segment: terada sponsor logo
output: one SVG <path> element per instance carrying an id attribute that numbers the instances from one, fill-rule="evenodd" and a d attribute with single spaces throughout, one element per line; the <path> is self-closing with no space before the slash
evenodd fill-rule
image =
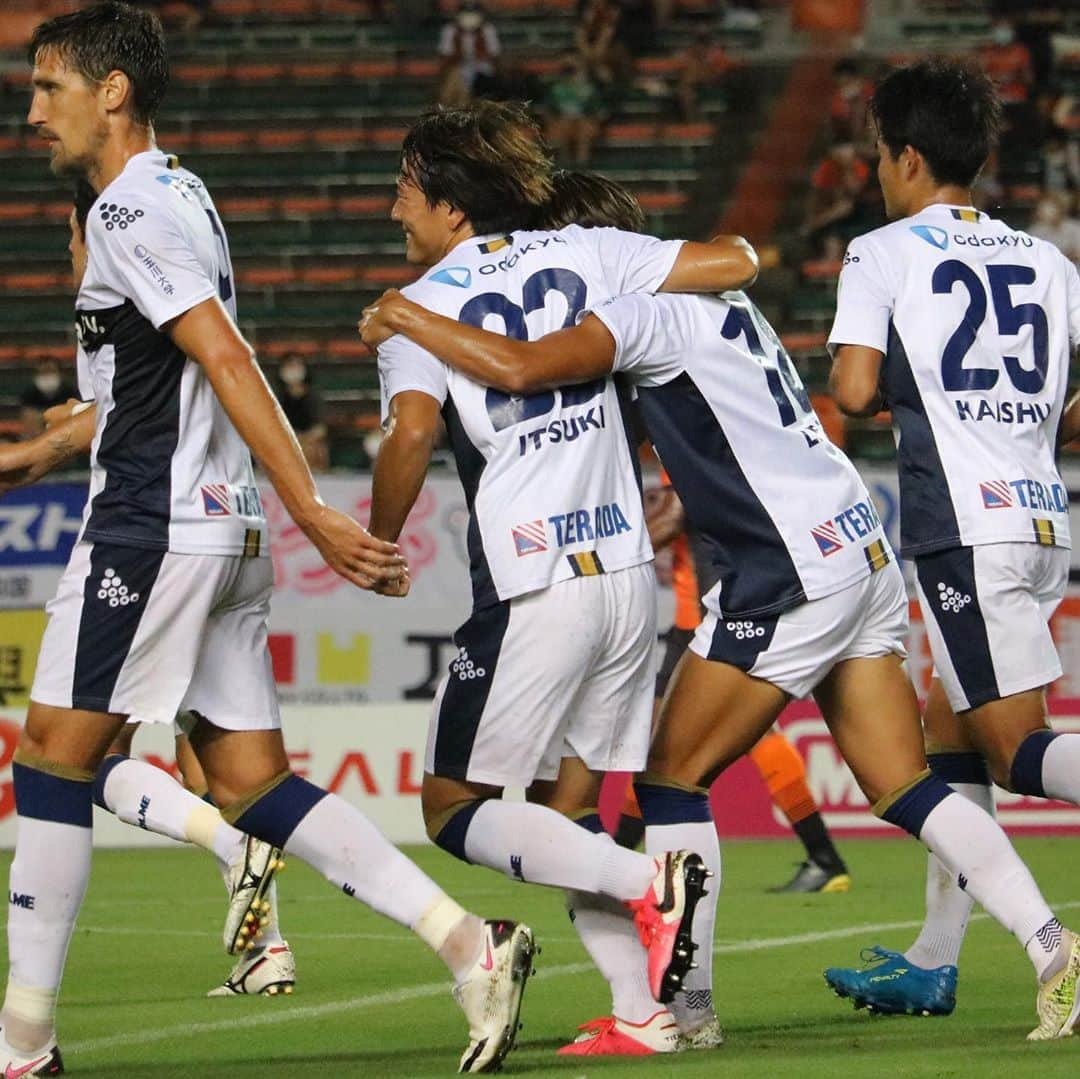
<path id="1" fill-rule="evenodd" d="M 781 727 L 806 761 L 809 786 L 830 829 L 858 834 L 898 832 L 895 828 L 874 816 L 853 775 L 841 757 L 817 709 L 807 702 L 798 702 L 788 707 L 781 719 Z M 1010 833 L 1031 835 L 1080 834 L 1080 808 L 1072 804 L 1014 794 L 995 787 L 998 820 Z M 1054 730 L 1060 732 L 1080 732 L 1080 699 L 1060 698 L 1050 702 L 1051 722 Z M 786 827 L 786 820 L 777 808 L 773 807 L 773 817 L 777 824 Z"/>

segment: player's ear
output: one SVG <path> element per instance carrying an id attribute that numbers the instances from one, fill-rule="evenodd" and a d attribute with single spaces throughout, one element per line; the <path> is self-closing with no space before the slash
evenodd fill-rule
<path id="1" fill-rule="evenodd" d="M 102 97 L 106 110 L 110 112 L 115 112 L 119 111 L 132 102 L 133 88 L 130 78 L 122 71 L 117 69 L 109 72 L 100 84 Z"/>

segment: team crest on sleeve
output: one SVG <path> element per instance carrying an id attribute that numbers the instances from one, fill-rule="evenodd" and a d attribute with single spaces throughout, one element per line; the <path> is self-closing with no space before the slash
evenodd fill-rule
<path id="1" fill-rule="evenodd" d="M 448 267 L 435 273 L 428 279 L 432 282 L 444 284 L 462 288 L 469 288 L 471 284 L 471 270 L 467 267 Z"/>
<path id="2" fill-rule="evenodd" d="M 517 556 L 522 557 L 535 553 L 543 552 L 548 549 L 545 525 L 543 520 L 539 519 L 514 526 L 511 530 Z"/>
<path id="3" fill-rule="evenodd" d="M 201 491 L 205 516 L 213 517 L 231 515 L 231 510 L 228 485 L 223 484 L 210 484 L 201 487 Z"/>
<path id="4" fill-rule="evenodd" d="M 844 543 L 833 519 L 811 528 L 811 534 L 815 540 L 822 556 L 826 558 L 843 548 Z"/>
<path id="5" fill-rule="evenodd" d="M 1011 508 L 1013 504 L 1012 493 L 1009 484 L 1004 481 L 996 480 L 980 482 L 979 486 L 984 508 L 989 509 Z"/>
<path id="6" fill-rule="evenodd" d="M 924 241 L 941 250 L 946 250 L 949 244 L 947 231 L 939 227 L 926 225 L 910 226 L 910 231 Z"/>

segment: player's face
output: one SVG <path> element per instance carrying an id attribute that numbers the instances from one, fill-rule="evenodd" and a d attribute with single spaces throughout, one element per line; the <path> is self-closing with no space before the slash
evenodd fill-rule
<path id="1" fill-rule="evenodd" d="M 433 265 L 442 259 L 449 249 L 455 231 L 452 217 L 456 212 L 445 203 L 441 202 L 431 207 L 422 191 L 412 180 L 407 172 L 403 172 L 397 181 L 396 198 L 391 210 L 391 219 L 401 224 L 405 235 L 406 259 L 410 263 L 426 266 Z"/>
<path id="2" fill-rule="evenodd" d="M 42 49 L 35 61 L 32 78 L 33 92 L 28 121 L 47 142 L 50 148 L 50 167 L 54 174 L 64 176 L 86 176 L 98 159 L 108 133 L 106 114 L 99 99 L 100 86 L 86 80 L 82 75 L 66 66 L 53 49 Z"/>
<path id="3" fill-rule="evenodd" d="M 70 241 L 68 247 L 71 259 L 74 286 L 76 290 L 80 287 L 86 268 L 87 252 L 84 238 L 77 222 L 74 209 L 69 216 Z"/>

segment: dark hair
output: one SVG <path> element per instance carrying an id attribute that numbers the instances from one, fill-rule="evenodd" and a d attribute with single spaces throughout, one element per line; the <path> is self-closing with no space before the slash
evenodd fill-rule
<path id="1" fill-rule="evenodd" d="M 551 193 L 551 161 L 536 124 L 523 105 L 480 101 L 464 107 L 432 110 L 421 116 L 410 128 L 402 145 L 401 168 L 423 193 L 429 206 L 444 202 L 464 213 L 477 235 L 533 226 Z"/>
<path id="2" fill-rule="evenodd" d="M 69 14 L 61 15 L 40 24 L 35 28 L 28 47 L 28 61 L 34 66 L 42 49 L 55 49 L 64 63 L 91 82 L 101 82 L 111 71 L 121 70 L 132 84 L 132 116 L 137 123 L 145 125 L 152 123 L 169 82 L 167 50 L 162 25 L 155 13 L 113 0 L 105 0 Z"/>
<path id="3" fill-rule="evenodd" d="M 1001 126 L 1001 104 L 991 80 L 980 69 L 959 61 L 929 60 L 891 71 L 877 87 L 870 106 L 880 138 L 894 158 L 909 144 L 923 156 L 935 180 L 939 183 L 970 187 L 995 146 Z"/>
<path id="4" fill-rule="evenodd" d="M 645 228 L 645 214 L 636 197 L 625 186 L 596 173 L 582 171 L 558 170 L 552 178 L 553 194 L 544 210 L 543 225 L 549 229 L 560 229 L 572 223 L 584 227 L 613 227 L 632 232 L 642 232 Z"/>
<path id="5" fill-rule="evenodd" d="M 76 223 L 84 242 L 86 235 L 86 226 L 90 211 L 98 195 L 88 181 L 81 179 L 76 184 L 73 203 Z"/>

